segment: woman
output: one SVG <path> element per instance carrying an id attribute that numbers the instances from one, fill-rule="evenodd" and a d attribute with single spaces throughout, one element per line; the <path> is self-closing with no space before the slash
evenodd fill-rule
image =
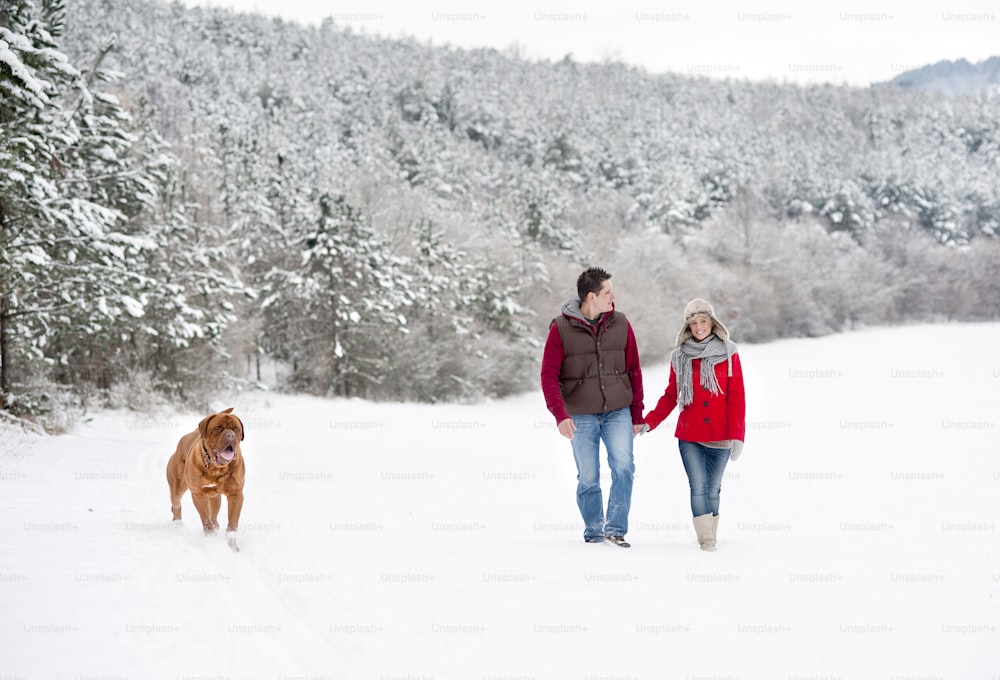
<path id="1" fill-rule="evenodd" d="M 689 480 L 694 527 L 702 550 L 715 551 L 722 478 L 728 461 L 737 459 L 742 450 L 745 433 L 745 411 L 744 386 L 737 346 L 729 340 L 728 330 L 718 319 L 711 304 L 703 299 L 694 299 L 684 308 L 684 323 L 672 353 L 668 386 L 656 406 L 644 419 L 652 432 L 676 407 L 680 407 L 675 435 L 678 439 L 681 457 Z"/>

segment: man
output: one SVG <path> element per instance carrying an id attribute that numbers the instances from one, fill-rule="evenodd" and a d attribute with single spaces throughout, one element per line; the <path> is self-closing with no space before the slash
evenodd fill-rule
<path id="1" fill-rule="evenodd" d="M 642 431 L 643 392 L 639 356 L 633 330 L 625 315 L 615 310 L 610 273 L 595 267 L 582 272 L 577 282 L 578 297 L 570 299 L 563 305 L 561 314 L 552 321 L 544 351 L 541 370 L 541 383 L 547 407 L 555 418 L 559 434 L 570 439 L 578 471 L 577 502 L 585 525 L 584 538 L 588 543 L 607 542 L 623 547 L 629 547 L 626 537 L 634 474 L 633 437 Z M 599 448 L 601 439 L 605 443 L 612 480 L 605 520 L 600 478 Z"/>

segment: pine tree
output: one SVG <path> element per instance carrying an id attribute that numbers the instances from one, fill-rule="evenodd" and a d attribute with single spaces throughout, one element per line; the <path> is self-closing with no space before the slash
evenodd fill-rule
<path id="1" fill-rule="evenodd" d="M 384 396 L 399 395 L 420 401 L 447 401 L 481 391 L 469 357 L 475 353 L 475 322 L 470 285 L 476 275 L 465 254 L 446 240 L 442 231 L 427 219 L 420 219 L 414 227 L 413 254 L 404 262 L 413 303 L 407 317 L 407 334 L 399 340 L 399 347 L 391 356 L 393 382 Z"/>
<path id="2" fill-rule="evenodd" d="M 184 199 L 192 193 L 189 185 L 200 183 L 200 177 L 189 175 L 153 126 L 153 113 L 140 101 L 138 131 L 142 144 L 132 150 L 148 171 L 158 198 L 155 207 L 144 216 L 148 240 L 155 244 L 136 265 L 149 278 L 156 281 L 155 287 L 146 293 L 146 313 L 134 337 L 131 367 L 148 373 L 155 387 L 172 393 L 183 392 L 203 383 L 222 384 L 228 377 L 228 368 L 217 360 L 224 351 L 222 343 L 224 333 L 238 321 L 237 305 L 244 300 L 252 301 L 255 297 L 253 290 L 243 283 L 240 252 L 222 227 L 197 220 L 197 209 Z"/>
<path id="3" fill-rule="evenodd" d="M 447 401 L 502 396 L 523 388 L 521 368 L 532 358 L 531 346 L 525 341 L 528 331 L 524 321 L 531 313 L 518 302 L 519 288 L 506 282 L 506 278 L 487 257 L 470 255 L 446 240 L 443 232 L 428 220 L 420 220 L 414 227 L 413 254 L 405 262 L 413 304 L 408 316 L 408 333 L 392 356 L 394 377 L 398 379 L 387 396 L 401 396 L 422 401 Z"/>
<path id="4" fill-rule="evenodd" d="M 59 97 L 79 82 L 80 75 L 56 48 L 56 38 L 62 28 L 61 1 L 43 3 L 43 15 L 51 20 L 45 23 L 30 0 L 14 0 L 0 5 L 0 397 L 8 408 L 29 409 L 21 394 L 31 373 L 30 364 L 41 360 L 51 327 L 61 326 L 62 315 L 75 304 L 73 285 L 65 281 L 68 266 L 75 261 L 81 245 L 96 233 L 102 242 L 106 221 L 112 216 L 97 205 L 81 202 L 69 205 L 60 182 L 68 172 L 61 153 L 79 138 L 71 120 L 60 107 Z"/>
<path id="5" fill-rule="evenodd" d="M 269 277 L 269 294 L 264 303 L 266 308 L 279 308 L 281 317 L 272 316 L 263 333 L 281 350 L 279 356 L 293 364 L 293 379 L 298 387 L 315 393 L 345 396 L 367 396 L 388 374 L 390 356 L 399 333 L 406 332 L 406 321 L 403 311 L 410 301 L 406 279 L 400 270 L 400 262 L 390 254 L 387 244 L 376 235 L 361 212 L 349 204 L 343 196 L 323 193 L 318 200 L 319 216 L 315 227 L 297 241 L 299 263 L 286 270 L 275 269 Z"/>
<path id="6" fill-rule="evenodd" d="M 58 48 L 65 14 L 62 0 L 46 0 L 36 13 L 34 2 L 7 3 L 0 18 L 0 86 L 6 95 L 0 99 L 0 329 L 0 386 L 7 406 L 24 411 L 39 408 L 31 402 L 28 374 L 36 379 L 47 372 L 54 380 L 71 386 L 106 388 L 125 377 L 137 352 L 136 341 L 156 331 L 144 324 L 150 293 L 158 289 L 155 269 L 149 267 L 159 244 L 144 219 L 159 203 L 156 164 L 162 163 L 162 152 L 148 158 L 136 153 L 138 138 L 129 131 L 131 120 L 115 96 L 97 89 L 109 81 L 99 64 L 114 44 L 106 43 L 88 72 L 80 72 Z"/>

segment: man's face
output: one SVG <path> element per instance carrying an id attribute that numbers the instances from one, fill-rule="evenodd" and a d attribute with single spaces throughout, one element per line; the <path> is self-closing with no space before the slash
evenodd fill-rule
<path id="1" fill-rule="evenodd" d="M 587 295 L 591 302 L 591 309 L 599 314 L 612 311 L 615 298 L 610 279 L 603 281 L 600 293 L 591 293 Z"/>

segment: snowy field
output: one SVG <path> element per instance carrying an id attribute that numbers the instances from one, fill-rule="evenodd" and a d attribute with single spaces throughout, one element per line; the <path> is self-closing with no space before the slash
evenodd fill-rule
<path id="1" fill-rule="evenodd" d="M 539 392 L 478 406 L 377 404 L 257 393 L 220 398 L 217 408 L 234 406 L 246 425 L 247 483 L 239 553 L 229 552 L 222 536 L 204 537 L 188 494 L 183 526 L 172 526 L 164 467 L 179 437 L 194 428 L 204 413 L 98 413 L 64 437 L 37 437 L 6 426 L 0 433 L 0 680 L 98 679 L 231 680 L 550 680 L 807 680 L 997 680 L 1000 676 L 1000 370 L 1000 324 L 876 329 L 829 337 L 742 347 L 748 406 L 748 437 L 743 457 L 729 467 L 723 488 L 719 551 L 704 554 L 695 543 L 672 417 L 660 430 L 638 439 L 629 549 L 585 544 L 574 498 L 575 471 L 569 443 L 559 437 Z M 647 409 L 667 385 L 665 358 L 644 356 Z"/>

